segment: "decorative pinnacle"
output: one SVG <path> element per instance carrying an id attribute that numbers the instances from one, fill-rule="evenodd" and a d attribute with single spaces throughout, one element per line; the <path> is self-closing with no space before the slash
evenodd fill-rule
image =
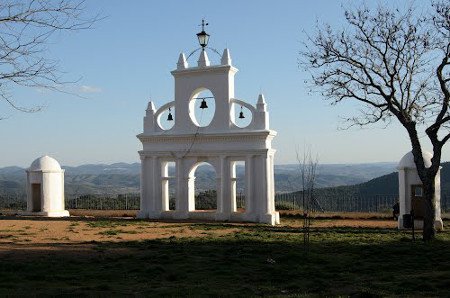
<path id="1" fill-rule="evenodd" d="M 149 113 L 155 113 L 156 110 L 153 102 L 151 101 L 149 101 L 147 107 L 146 112 Z"/>
<path id="2" fill-rule="evenodd" d="M 230 54 L 229 49 L 225 48 L 227 49 L 224 49 L 221 59 L 221 64 L 224 65 L 231 65 L 231 58 Z"/>
<path id="3" fill-rule="evenodd" d="M 177 69 L 184 69 L 188 68 L 188 64 L 184 53 L 180 53 L 179 58 L 177 64 Z"/>

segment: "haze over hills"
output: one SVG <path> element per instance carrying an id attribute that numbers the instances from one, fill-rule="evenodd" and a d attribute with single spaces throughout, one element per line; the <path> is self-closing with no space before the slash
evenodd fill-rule
<path id="1" fill-rule="evenodd" d="M 115 163 L 110 165 L 102 164 L 88 164 L 75 167 L 63 166 L 65 170 L 65 189 L 67 195 L 94 194 L 119 194 L 139 192 L 140 176 L 140 163 Z M 365 164 L 319 164 L 317 170 L 317 188 L 357 184 L 394 171 L 397 163 L 369 163 Z M 18 167 L 5 167 L 0 169 L 0 195 L 25 194 L 25 169 Z M 275 183 L 277 192 L 291 192 L 301 189 L 299 166 L 295 164 L 289 165 L 275 165 Z M 208 165 L 200 165 L 196 172 L 196 190 L 214 189 L 216 181 L 214 169 Z M 237 190 L 244 188 L 244 166 L 237 165 Z M 173 175 L 174 168 L 169 168 L 169 175 Z"/>

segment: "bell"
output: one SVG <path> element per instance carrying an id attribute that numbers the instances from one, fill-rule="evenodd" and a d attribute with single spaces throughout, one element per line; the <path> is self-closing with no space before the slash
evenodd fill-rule
<path id="1" fill-rule="evenodd" d="M 242 106 L 241 109 L 241 110 L 239 114 L 239 119 L 244 119 L 245 118 L 244 114 L 242 110 Z"/>
<path id="2" fill-rule="evenodd" d="M 173 121 L 173 116 L 172 116 L 170 108 L 169 109 L 169 115 L 168 113 L 167 121 Z"/>
<path id="3" fill-rule="evenodd" d="M 203 109 L 208 108 L 207 104 L 204 98 L 201 103 L 200 108 Z"/>

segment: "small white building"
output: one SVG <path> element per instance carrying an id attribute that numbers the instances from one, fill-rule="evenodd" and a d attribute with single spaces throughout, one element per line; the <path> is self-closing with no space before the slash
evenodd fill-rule
<path id="1" fill-rule="evenodd" d="M 398 229 L 404 229 L 404 214 L 409 215 L 413 209 L 415 219 L 414 224 L 415 228 L 421 229 L 423 226 L 423 218 L 425 209 L 422 183 L 418 174 L 414 160 L 413 152 L 408 152 L 400 161 L 397 168 L 399 175 L 399 206 Z M 441 195 L 440 186 L 440 170 L 439 170 L 436 177 L 435 184 L 435 214 L 436 218 L 435 223 L 436 230 L 443 230 L 443 222 L 441 218 L 440 193 Z M 426 167 L 431 166 L 431 162 L 432 154 L 424 151 L 423 156 L 424 162 Z"/>
<path id="2" fill-rule="evenodd" d="M 35 215 L 53 217 L 62 217 L 69 216 L 69 212 L 65 210 L 64 201 L 64 171 L 56 160 L 48 156 L 42 156 L 34 161 L 26 171 L 27 175 L 27 211 L 20 213 L 24 215 Z"/>
<path id="3" fill-rule="evenodd" d="M 260 93 L 255 106 L 235 97 L 234 77 L 238 69 L 233 66 L 229 50 L 224 49 L 219 65 L 212 65 L 206 51 L 202 47 L 197 66 L 189 67 L 184 52 L 180 54 L 176 70 L 171 72 L 175 80 L 175 91 L 174 100 L 167 103 L 156 109 L 154 103 L 150 101 L 144 119 L 144 132 L 137 136 L 142 143 L 144 149 L 139 152 L 141 160 L 141 205 L 138 218 L 158 218 L 178 219 L 197 218 L 222 221 L 246 221 L 266 223 L 273 225 L 279 223 L 279 213 L 275 211 L 274 196 L 274 150 L 271 143 L 277 132 L 269 129 L 269 117 L 264 96 Z M 210 163 L 216 172 L 217 211 L 195 211 L 195 171 L 199 164 L 204 162 Z M 194 103 L 201 92 L 207 90 L 213 95 L 207 98 L 208 104 L 215 103 L 215 113 L 209 125 L 201 127 L 194 111 L 200 107 Z M 245 212 L 236 208 L 236 163 L 244 164 L 245 170 Z M 175 210 L 169 210 L 169 179 L 175 179 Z M 252 121 L 245 127 L 239 127 L 236 123 L 236 118 L 243 118 L 241 113 L 243 108 Z M 166 114 L 175 123 L 171 129 L 164 129 L 160 122 L 167 120 L 161 116 Z M 168 163 L 174 164 L 175 176 L 168 176 Z M 206 107 L 206 103 L 202 103 L 202 107 Z"/>

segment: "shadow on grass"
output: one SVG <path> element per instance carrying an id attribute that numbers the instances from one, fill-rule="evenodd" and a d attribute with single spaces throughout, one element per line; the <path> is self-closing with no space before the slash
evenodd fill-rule
<path id="1" fill-rule="evenodd" d="M 393 295 L 430 296 L 447 296 L 450 283 L 450 235 L 446 233 L 440 234 L 438 240 L 430 243 L 404 241 L 405 234 L 393 230 L 344 228 L 321 229 L 312 234 L 308 250 L 303 244 L 303 237 L 292 229 L 256 226 L 243 226 L 240 232 L 219 237 L 193 238 L 180 238 L 172 237 L 167 239 L 123 242 L 88 242 L 77 245 L 70 244 L 48 244 L 52 250 L 41 250 L 38 244 L 12 245 L 10 253 L 0 259 L 0 295 L 29 295 L 29 289 L 34 289 L 36 295 L 92 295 L 217 296 L 300 295 L 389 296 Z"/>

